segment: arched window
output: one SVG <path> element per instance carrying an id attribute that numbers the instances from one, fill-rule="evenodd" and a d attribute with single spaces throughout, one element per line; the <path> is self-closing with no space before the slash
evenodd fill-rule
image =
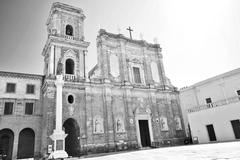
<path id="1" fill-rule="evenodd" d="M 74 61 L 72 59 L 68 59 L 66 60 L 65 69 L 65 73 L 68 74 L 74 74 Z"/>
<path id="2" fill-rule="evenodd" d="M 71 25 L 67 25 L 66 28 L 66 35 L 74 36 L 73 35 L 73 27 Z"/>

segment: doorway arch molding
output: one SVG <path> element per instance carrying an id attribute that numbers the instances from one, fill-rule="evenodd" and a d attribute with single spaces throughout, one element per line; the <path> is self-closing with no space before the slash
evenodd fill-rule
<path id="1" fill-rule="evenodd" d="M 146 120 L 148 121 L 148 125 L 150 138 L 151 145 L 153 141 L 154 141 L 152 127 L 152 118 L 151 109 L 149 107 L 145 107 L 139 106 L 141 107 L 137 107 L 134 111 L 135 121 L 136 126 L 136 130 L 137 138 L 138 146 L 142 147 L 140 128 L 139 124 L 139 120 Z"/>

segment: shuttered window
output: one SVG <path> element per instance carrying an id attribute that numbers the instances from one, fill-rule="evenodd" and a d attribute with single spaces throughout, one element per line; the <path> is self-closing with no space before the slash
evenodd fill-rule
<path id="1" fill-rule="evenodd" d="M 16 84 L 14 83 L 7 83 L 6 92 L 9 93 L 15 93 Z"/>
<path id="2" fill-rule="evenodd" d="M 35 90 L 35 86 L 33 85 L 28 84 L 27 86 L 26 93 L 29 94 L 34 94 Z"/>
<path id="3" fill-rule="evenodd" d="M 25 114 L 28 115 L 32 115 L 33 113 L 33 103 L 26 103 L 25 106 Z"/>
<path id="4" fill-rule="evenodd" d="M 4 111 L 4 115 L 9 115 L 13 114 L 13 104 L 15 103 L 11 102 L 5 102 Z"/>

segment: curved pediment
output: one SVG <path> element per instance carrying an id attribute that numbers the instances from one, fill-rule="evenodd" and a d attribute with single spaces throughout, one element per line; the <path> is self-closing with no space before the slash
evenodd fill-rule
<path id="1" fill-rule="evenodd" d="M 138 114 L 145 115 L 150 115 L 152 113 L 150 108 L 147 104 L 147 106 L 141 106 L 136 108 L 134 112 L 135 114 L 136 115 L 140 115 Z"/>
<path id="2" fill-rule="evenodd" d="M 71 58 L 75 58 L 77 54 L 74 50 L 70 49 L 69 48 L 66 52 L 65 50 L 64 56 L 65 54 L 65 57 Z"/>

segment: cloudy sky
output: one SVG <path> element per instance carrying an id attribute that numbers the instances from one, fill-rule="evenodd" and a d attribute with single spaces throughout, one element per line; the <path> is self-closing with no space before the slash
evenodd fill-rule
<path id="1" fill-rule="evenodd" d="M 119 29 L 122 34 L 128 36 L 127 27 L 130 26 L 133 28 L 133 39 L 139 39 L 142 33 L 144 39 L 150 42 L 156 37 L 163 50 L 163 60 L 167 76 L 171 79 L 172 83 L 179 88 L 190 85 L 205 79 L 240 67 L 240 0 L 130 0 L 58 0 L 58 1 L 79 7 L 83 9 L 86 16 L 85 25 L 85 40 L 91 42 L 87 58 L 87 69 L 89 70 L 97 63 L 96 54 L 96 38 L 99 28 L 103 28 L 110 32 L 117 33 Z M 42 50 L 47 38 L 46 23 L 51 4 L 57 0 L 0 0 L 0 70 L 6 71 L 43 74 L 43 58 L 41 54 Z"/>

